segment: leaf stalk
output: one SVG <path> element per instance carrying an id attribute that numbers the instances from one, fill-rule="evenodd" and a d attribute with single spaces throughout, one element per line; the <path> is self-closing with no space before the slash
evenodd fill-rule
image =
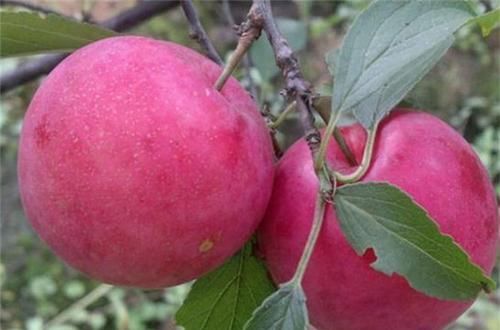
<path id="1" fill-rule="evenodd" d="M 374 126 L 374 127 L 368 130 L 368 136 L 367 141 L 365 146 L 362 160 L 361 164 L 357 167 L 355 171 L 349 174 L 345 175 L 337 171 L 333 172 L 333 174 L 338 182 L 345 183 L 353 183 L 359 181 L 366 173 L 369 168 L 372 159 L 375 141 L 376 134 L 378 129 L 378 121 Z"/>

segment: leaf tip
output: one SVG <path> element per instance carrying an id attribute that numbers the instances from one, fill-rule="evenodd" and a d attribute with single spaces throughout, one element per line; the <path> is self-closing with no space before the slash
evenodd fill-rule
<path id="1" fill-rule="evenodd" d="M 484 292 L 489 294 L 489 293 L 493 292 L 496 288 L 496 283 L 488 277 L 484 277 L 486 278 L 486 281 L 481 281 L 480 284 L 481 288 Z"/>

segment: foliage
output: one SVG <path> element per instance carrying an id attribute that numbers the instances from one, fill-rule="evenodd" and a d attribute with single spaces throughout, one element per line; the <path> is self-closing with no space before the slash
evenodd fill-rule
<path id="1" fill-rule="evenodd" d="M 330 71 L 334 71 L 335 82 L 332 97 L 332 111 L 341 112 L 352 110 L 357 119 L 367 128 L 373 127 L 381 118 L 405 96 L 408 92 L 436 63 L 453 42 L 453 32 L 475 15 L 466 2 L 410 2 L 376 1 L 358 17 L 347 34 L 335 63 L 329 60 Z"/>
<path id="2" fill-rule="evenodd" d="M 26 55 L 35 54 L 46 52 L 67 52 L 81 47 L 89 43 L 103 38 L 110 37 L 116 34 L 112 31 L 90 24 L 82 23 L 51 14 L 45 15 L 34 13 L 0 11 L 0 28 L 2 32 L 0 36 L 0 41 L 2 45 L 0 52 L 1 57 Z"/>
<path id="3" fill-rule="evenodd" d="M 413 288 L 432 296 L 442 299 L 474 299 L 483 287 L 488 292 L 494 289 L 495 283 L 483 275 L 481 269 L 471 263 L 467 255 L 449 236 L 441 235 L 438 227 L 430 218 L 429 214 L 421 207 L 413 201 L 411 197 L 395 186 L 385 183 L 358 183 L 341 187 L 335 197 L 336 208 L 341 226 L 347 238 L 358 254 L 363 255 L 369 248 L 373 248 L 377 258 L 372 267 L 388 275 L 397 273 L 405 277 Z"/>
<path id="4" fill-rule="evenodd" d="M 245 322 L 264 299 L 274 291 L 274 286 L 268 277 L 266 269 L 262 261 L 253 255 L 253 243 L 249 241 L 244 248 L 221 267 L 196 281 L 184 303 L 176 316 L 177 323 L 187 329 L 226 329 L 235 330 L 242 329 Z"/>
<path id="5" fill-rule="evenodd" d="M 265 329 L 274 330 L 297 329 L 304 329 L 309 324 L 305 305 L 306 299 L 305 294 L 302 287 L 287 283 L 280 287 L 280 289 L 268 297 L 255 311 L 252 318 L 245 324 L 244 330 L 254 330 Z"/>

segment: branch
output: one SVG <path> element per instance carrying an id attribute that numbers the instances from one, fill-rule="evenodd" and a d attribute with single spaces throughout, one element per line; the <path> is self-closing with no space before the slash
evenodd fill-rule
<path id="1" fill-rule="evenodd" d="M 12 6 L 19 7 L 39 12 L 46 14 L 54 14 L 62 16 L 66 16 L 56 11 L 46 7 L 23 1 L 17 0 L 0 0 L 0 6 Z"/>
<path id="2" fill-rule="evenodd" d="M 270 0 L 253 0 L 253 5 L 250 11 L 253 14 L 249 17 L 260 17 L 263 21 L 263 28 L 272 47 L 275 57 L 276 63 L 280 69 L 285 80 L 285 93 L 290 102 L 296 100 L 300 120 L 303 126 L 305 133 L 305 138 L 315 159 L 317 153 L 321 142 L 321 137 L 319 132 L 314 125 L 314 117 L 312 113 L 312 99 L 311 84 L 305 80 L 301 72 L 299 63 L 287 41 L 280 32 L 274 19 L 272 14 Z"/>
<path id="3" fill-rule="evenodd" d="M 47 74 L 69 54 L 65 54 L 63 55 L 47 55 L 39 59 L 29 61 L 20 65 L 20 66 L 0 76 L 0 95 L 37 78 L 42 75 Z"/>
<path id="4" fill-rule="evenodd" d="M 159 1 L 141 1 L 136 6 L 117 15 L 109 19 L 102 23 L 103 27 L 120 32 L 132 28 L 149 19 L 172 9 L 179 5 L 179 1 L 173 0 L 163 0 Z"/>
<path id="5" fill-rule="evenodd" d="M 190 26 L 190 37 L 197 41 L 201 46 L 204 50 L 207 56 L 213 61 L 218 64 L 222 66 L 224 64 L 222 60 L 217 51 L 211 42 L 209 38 L 200 21 L 195 8 L 191 0 L 182 0 L 181 3 L 183 10 L 188 21 Z"/>
<path id="6" fill-rule="evenodd" d="M 21 85 L 37 78 L 42 75 L 47 74 L 61 61 L 70 54 L 64 54 L 60 55 L 47 55 L 41 58 L 35 60 L 31 60 L 21 65 L 17 68 L 0 76 L 0 94 L 7 92 Z M 145 1 L 140 3 L 134 7 L 119 14 L 99 24 L 114 31 L 123 31 L 133 27 L 152 17 L 167 11 L 177 6 L 180 1 L 166 0 L 160 1 Z"/>

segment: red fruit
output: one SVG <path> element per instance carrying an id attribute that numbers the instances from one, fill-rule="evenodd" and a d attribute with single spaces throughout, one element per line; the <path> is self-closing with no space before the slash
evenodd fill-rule
<path id="1" fill-rule="evenodd" d="M 77 51 L 61 63 L 46 79 L 35 95 L 26 115 L 21 136 L 18 167 L 21 195 L 27 217 L 43 240 L 66 262 L 90 276 L 109 283 L 150 288 L 174 285 L 194 279 L 216 267 L 240 248 L 256 228 L 264 213 L 272 190 L 273 168 L 272 146 L 264 123 L 255 104 L 236 80 L 230 79 L 220 93 L 212 87 L 222 69 L 196 52 L 176 44 L 137 37 L 118 37 L 99 41 Z"/>
<path id="2" fill-rule="evenodd" d="M 372 164 L 362 181 L 386 181 L 399 187 L 411 195 L 437 221 L 442 232 L 452 236 L 485 272 L 490 273 L 494 264 L 497 244 L 498 223 L 495 196 L 486 171 L 466 141 L 450 127 L 438 119 L 426 113 L 397 111 L 385 119 L 381 125 L 376 142 Z M 333 207 L 328 206 L 325 221 L 303 281 L 311 323 L 319 329 L 352 330 L 420 330 L 441 329 L 455 319 L 470 306 L 471 301 L 445 301 L 427 296 L 412 289 L 404 278 L 398 275 L 388 276 L 373 269 L 370 265 L 376 258 L 371 249 L 362 257 L 358 256 L 342 234 Z M 299 141 L 288 150 L 278 165 L 270 205 L 258 233 L 260 247 L 274 280 L 278 283 L 286 282 L 293 274 L 305 244 L 312 222 L 318 182 L 314 173 L 309 149 L 304 141 Z M 345 138 L 360 162 L 366 134 L 359 124 L 341 129 Z M 329 148 L 328 161 L 332 167 L 345 173 L 353 172 L 337 145 L 332 141 Z"/>

